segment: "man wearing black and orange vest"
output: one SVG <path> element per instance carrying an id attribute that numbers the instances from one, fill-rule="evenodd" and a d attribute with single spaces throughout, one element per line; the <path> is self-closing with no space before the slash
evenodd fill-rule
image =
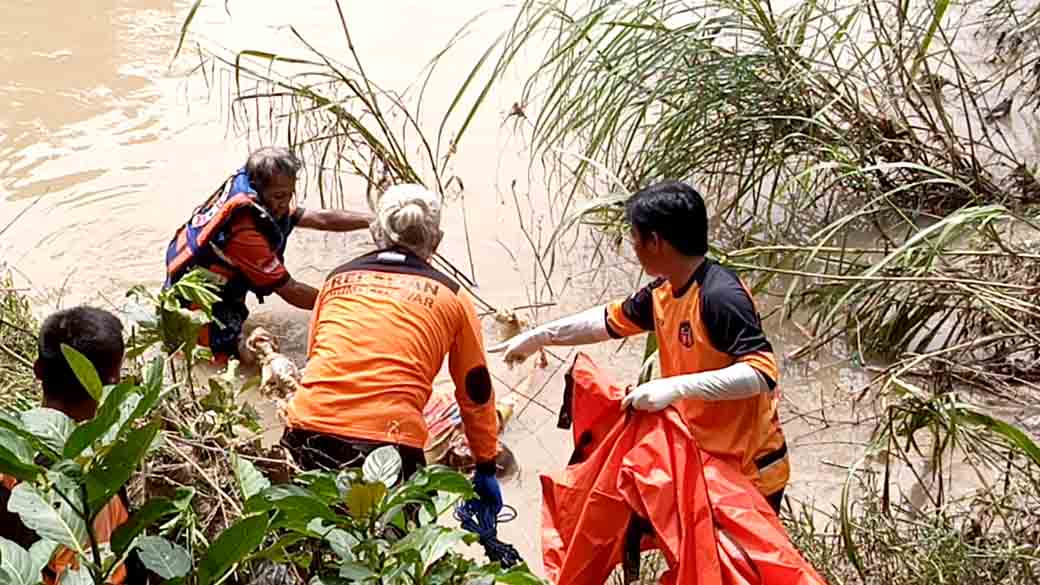
<path id="1" fill-rule="evenodd" d="M 633 248 L 645 272 L 658 278 L 628 298 L 537 327 L 488 350 L 505 353 L 507 363 L 519 362 L 546 346 L 581 345 L 653 331 L 657 335 L 662 377 L 637 386 L 626 398 L 624 404 L 640 410 L 657 411 L 673 405 L 680 412 L 703 450 L 734 462 L 778 512 L 790 471 L 786 445 L 777 414 L 778 366 L 749 291 L 734 273 L 705 257 L 708 251 L 708 222 L 703 198 L 692 187 L 680 182 L 663 182 L 638 192 L 625 203 Z"/>
<path id="2" fill-rule="evenodd" d="M 103 310 L 82 306 L 54 313 L 45 320 L 39 332 L 39 353 L 33 369 L 43 388 L 43 407 L 60 411 L 78 423 L 95 417 L 97 404 L 78 380 L 61 351 L 61 344 L 69 345 L 88 358 L 105 384 L 114 384 L 119 381 L 124 349 L 121 323 L 115 316 Z M 8 511 L 8 502 L 17 480 L 0 474 L 0 536 L 16 543 L 27 549 L 40 538 L 22 523 L 19 516 Z M 129 505 L 124 490 L 107 504 L 97 516 L 94 523 L 94 535 L 100 544 L 107 544 L 114 531 L 128 519 Z M 56 583 L 68 568 L 78 564 L 74 552 L 61 546 L 55 553 L 43 571 L 42 580 L 47 585 Z M 131 577 L 124 566 L 114 571 L 108 582 L 112 585 L 139 582 L 137 570 Z"/>
<path id="3" fill-rule="evenodd" d="M 202 205 L 195 209 L 190 220 L 179 228 L 168 246 L 166 257 L 167 274 L 166 286 L 172 285 L 194 268 L 199 267 L 207 271 L 220 285 L 219 295 L 221 299 L 213 308 L 217 323 L 211 324 L 203 333 L 202 344 L 210 347 L 216 357 L 238 357 L 243 325 L 249 313 L 245 301 L 248 292 L 252 292 L 261 300 L 273 292 L 293 306 L 308 310 L 313 308 L 318 293 L 314 287 L 294 280 L 284 265 L 284 255 L 289 235 L 295 227 L 341 232 L 359 230 L 369 226 L 372 214 L 341 210 L 311 210 L 295 206 L 295 183 L 302 164 L 287 148 L 265 147 L 251 153 L 245 165 L 229 178 Z"/>

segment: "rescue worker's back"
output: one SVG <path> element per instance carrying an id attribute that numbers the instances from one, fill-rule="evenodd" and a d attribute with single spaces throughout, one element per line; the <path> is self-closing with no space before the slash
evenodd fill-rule
<path id="1" fill-rule="evenodd" d="M 300 391 L 293 398 L 287 410 L 290 427 L 347 437 L 423 448 L 427 433 L 422 413 L 445 355 L 449 355 L 449 369 L 453 379 L 469 442 L 477 461 L 494 459 L 496 452 L 496 418 L 490 377 L 486 367 L 478 319 L 471 301 L 455 282 L 405 250 L 387 250 L 366 255 L 336 269 L 325 282 L 312 317 L 307 364 Z"/>

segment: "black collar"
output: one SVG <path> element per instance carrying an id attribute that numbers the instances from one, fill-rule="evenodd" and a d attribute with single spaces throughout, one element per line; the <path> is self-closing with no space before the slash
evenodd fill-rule
<path id="1" fill-rule="evenodd" d="M 712 261 L 706 257 L 694 272 L 686 283 L 677 290 L 673 290 L 673 298 L 679 298 L 685 295 L 696 282 L 699 285 L 703 283 L 707 271 Z"/>

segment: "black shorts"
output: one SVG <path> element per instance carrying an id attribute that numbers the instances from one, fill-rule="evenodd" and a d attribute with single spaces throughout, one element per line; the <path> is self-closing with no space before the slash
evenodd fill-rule
<path id="1" fill-rule="evenodd" d="M 342 437 L 308 430 L 287 428 L 284 432 L 280 444 L 288 450 L 298 464 L 306 470 L 335 470 L 361 467 L 366 456 L 378 448 L 389 445 L 395 447 L 402 459 L 402 479 L 410 478 L 417 470 L 425 465 L 425 455 L 422 449 L 402 445 Z"/>

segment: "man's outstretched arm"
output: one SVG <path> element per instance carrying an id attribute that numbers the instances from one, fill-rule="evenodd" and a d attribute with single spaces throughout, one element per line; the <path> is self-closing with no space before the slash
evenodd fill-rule
<path id="1" fill-rule="evenodd" d="M 334 209 L 321 209 L 317 210 L 305 209 L 301 215 L 298 226 L 304 228 L 336 232 L 348 232 L 367 228 L 374 218 L 371 213 Z"/>

